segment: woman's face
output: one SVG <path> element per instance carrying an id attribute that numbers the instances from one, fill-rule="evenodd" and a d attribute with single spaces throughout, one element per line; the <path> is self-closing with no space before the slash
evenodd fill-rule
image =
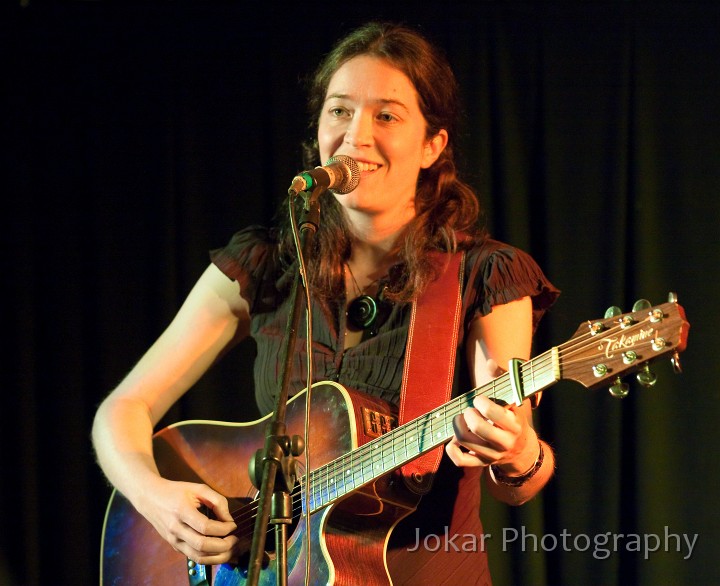
<path id="1" fill-rule="evenodd" d="M 359 186 L 352 192 L 335 196 L 351 215 L 355 212 L 367 214 L 398 214 L 398 221 L 406 221 L 414 215 L 414 198 L 420 170 L 433 164 L 447 143 L 447 134 L 443 129 L 434 137 L 426 138 L 426 121 L 420 109 L 415 88 L 405 74 L 384 60 L 369 56 L 358 56 L 343 64 L 331 78 L 319 120 L 318 141 L 322 162 L 335 155 L 348 155 L 357 161 L 361 172 Z"/>

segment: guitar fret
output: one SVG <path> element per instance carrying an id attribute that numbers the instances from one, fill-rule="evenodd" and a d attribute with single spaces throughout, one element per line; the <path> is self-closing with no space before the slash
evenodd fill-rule
<path id="1" fill-rule="evenodd" d="M 316 477 L 318 473 L 314 473 L 310 475 L 311 487 L 311 493 L 310 504 L 311 512 L 318 509 L 323 505 L 322 500 L 321 487 L 314 477 Z"/>
<path id="2" fill-rule="evenodd" d="M 363 482 L 368 481 L 372 478 L 373 469 L 372 468 L 372 458 L 366 457 L 363 462 L 362 472 Z M 369 450 L 364 450 L 367 451 Z"/>
<path id="3" fill-rule="evenodd" d="M 535 388 L 536 381 L 535 380 L 535 376 L 534 361 L 529 361 L 530 379 L 530 386 L 534 388 Z"/>
<path id="4" fill-rule="evenodd" d="M 422 416 L 385 433 L 353 451 L 319 468 L 311 474 L 311 513 L 355 489 L 376 479 L 384 474 L 405 464 L 451 438 L 454 434 L 452 419 L 471 404 L 474 397 L 481 394 L 504 403 L 514 403 L 514 397 L 507 372 L 482 386 L 457 397 Z M 521 364 L 520 369 L 521 384 L 524 398 L 537 392 L 559 380 L 558 349 L 553 350 Z"/>
<path id="5" fill-rule="evenodd" d="M 401 436 L 403 439 L 403 453 L 405 458 L 409 457 L 408 456 L 408 434 L 402 434 Z"/>
<path id="6" fill-rule="evenodd" d="M 325 502 L 329 502 L 329 484 L 328 479 L 329 477 L 328 468 L 326 465 L 325 469 L 325 473 L 323 477 L 324 483 L 324 490 Z"/>
<path id="7" fill-rule="evenodd" d="M 355 476 L 354 474 L 355 466 L 354 452 L 351 451 L 349 454 L 349 467 L 346 468 L 344 477 L 348 479 L 348 485 L 351 485 L 351 490 L 357 487 Z"/>
<path id="8" fill-rule="evenodd" d="M 333 470 L 334 468 L 334 462 L 330 464 L 327 476 L 327 487 L 328 485 L 327 496 L 328 502 L 331 502 L 337 498 L 336 489 L 335 474 Z"/>
<path id="9" fill-rule="evenodd" d="M 356 488 L 352 473 L 354 461 L 352 455 L 346 458 L 347 463 L 341 468 L 341 474 L 340 476 L 342 484 L 341 485 L 343 489 L 343 494 L 346 494 Z"/>
<path id="10" fill-rule="evenodd" d="M 333 482 L 332 482 L 336 496 L 341 496 L 345 493 L 344 488 L 344 476 L 342 472 L 344 468 L 343 464 L 346 458 L 347 457 L 343 456 L 335 467 L 333 477 Z"/>

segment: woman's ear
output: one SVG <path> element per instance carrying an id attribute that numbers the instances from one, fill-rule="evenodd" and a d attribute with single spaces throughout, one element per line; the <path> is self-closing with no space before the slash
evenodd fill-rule
<path id="1" fill-rule="evenodd" d="M 448 132 L 444 129 L 442 129 L 427 142 L 423 148 L 423 154 L 421 164 L 421 168 L 426 169 L 430 167 L 436 161 L 447 145 L 448 141 Z"/>

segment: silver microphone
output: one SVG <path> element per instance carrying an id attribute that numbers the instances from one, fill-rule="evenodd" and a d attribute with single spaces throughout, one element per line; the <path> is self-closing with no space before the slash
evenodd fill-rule
<path id="1" fill-rule="evenodd" d="M 318 187 L 332 190 L 343 195 L 354 190 L 359 183 L 360 173 L 357 161 L 346 155 L 338 155 L 330 158 L 324 166 L 319 166 L 314 169 L 303 172 L 293 178 L 291 186 L 288 191 L 292 195 L 296 195 L 301 192 L 312 190 Z"/>

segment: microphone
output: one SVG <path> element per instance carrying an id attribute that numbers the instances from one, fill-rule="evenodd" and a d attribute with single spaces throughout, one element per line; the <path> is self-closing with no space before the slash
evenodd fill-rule
<path id="1" fill-rule="evenodd" d="M 324 166 L 319 166 L 312 170 L 305 171 L 293 178 L 291 186 L 288 191 L 290 195 L 296 195 L 301 192 L 317 188 L 330 189 L 341 194 L 345 194 L 354 190 L 360 182 L 360 172 L 357 162 L 349 156 L 343 155 L 330 157 Z"/>

